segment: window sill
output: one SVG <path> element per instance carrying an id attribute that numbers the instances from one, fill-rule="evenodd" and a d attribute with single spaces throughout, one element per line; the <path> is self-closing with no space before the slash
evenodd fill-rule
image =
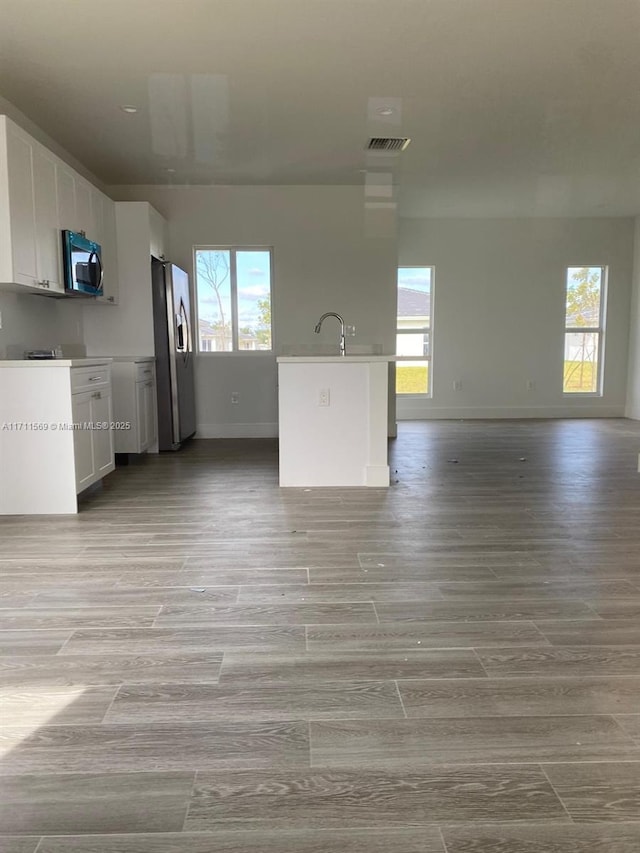
<path id="1" fill-rule="evenodd" d="M 227 357 L 235 357 L 237 356 L 244 357 L 254 356 L 261 357 L 271 356 L 275 357 L 275 351 L 271 350 L 238 350 L 236 351 L 199 351 L 194 354 L 198 356 L 222 358 Z"/>
<path id="2" fill-rule="evenodd" d="M 432 394 L 428 393 L 401 393 L 395 392 L 396 399 L 409 399 L 424 400 L 433 399 Z"/>

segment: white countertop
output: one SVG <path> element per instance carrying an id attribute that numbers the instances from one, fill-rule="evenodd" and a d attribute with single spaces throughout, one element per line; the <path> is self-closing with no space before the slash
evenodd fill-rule
<path id="1" fill-rule="evenodd" d="M 142 363 L 155 362 L 156 360 L 155 356 L 109 356 L 104 358 L 114 362 L 135 363 Z"/>
<path id="2" fill-rule="evenodd" d="M 329 363 L 357 363 L 386 362 L 392 362 L 396 360 L 396 355 L 362 355 L 330 356 L 304 355 L 298 356 L 281 356 L 277 358 L 277 363 L 320 363 L 324 362 Z"/>
<path id="3" fill-rule="evenodd" d="M 113 359 L 108 357 L 92 357 L 90 358 L 55 359 L 11 360 L 0 360 L 0 369 L 5 368 L 40 368 L 44 366 L 49 367 L 63 368 L 78 367 L 92 367 L 111 363 Z"/>

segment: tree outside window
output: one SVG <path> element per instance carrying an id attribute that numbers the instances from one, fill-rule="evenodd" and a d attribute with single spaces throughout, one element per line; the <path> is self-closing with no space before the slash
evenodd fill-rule
<path id="1" fill-rule="evenodd" d="M 200 352 L 270 351 L 272 347 L 271 300 L 271 280 L 272 254 L 270 249 L 221 247 L 207 247 L 194 248 Z"/>
<path id="2" fill-rule="evenodd" d="M 565 323 L 565 338 L 563 380 L 563 393 L 601 394 L 601 375 L 604 327 L 604 318 L 606 271 L 605 267 L 568 267 L 566 278 Z"/>

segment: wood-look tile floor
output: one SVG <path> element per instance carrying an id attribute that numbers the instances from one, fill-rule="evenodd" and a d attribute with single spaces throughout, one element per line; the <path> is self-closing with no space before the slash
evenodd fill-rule
<path id="1" fill-rule="evenodd" d="M 638 853 L 640 846 L 640 478 L 637 470 L 640 424 L 623 420 L 541 422 L 406 422 L 391 445 L 392 485 L 389 489 L 278 489 L 275 441 L 194 441 L 177 454 L 160 455 L 117 470 L 84 501 L 79 516 L 0 518 L 0 684 L 2 707 L 0 850 L 4 853 L 416 853 Z"/>

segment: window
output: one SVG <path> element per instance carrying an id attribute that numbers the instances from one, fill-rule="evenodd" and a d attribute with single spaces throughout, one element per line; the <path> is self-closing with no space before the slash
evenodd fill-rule
<path id="1" fill-rule="evenodd" d="M 194 262 L 197 303 L 199 352 L 272 351 L 271 301 L 272 259 L 272 249 L 258 248 L 206 247 L 194 248 Z"/>
<path id="2" fill-rule="evenodd" d="M 397 285 L 396 394 L 410 394 L 431 395 L 431 351 L 433 291 L 433 267 L 400 267 L 398 271 Z"/>
<path id="3" fill-rule="evenodd" d="M 568 267 L 566 278 L 565 325 L 564 367 L 563 372 L 563 393 L 601 394 L 605 305 L 606 299 L 606 267 Z"/>

